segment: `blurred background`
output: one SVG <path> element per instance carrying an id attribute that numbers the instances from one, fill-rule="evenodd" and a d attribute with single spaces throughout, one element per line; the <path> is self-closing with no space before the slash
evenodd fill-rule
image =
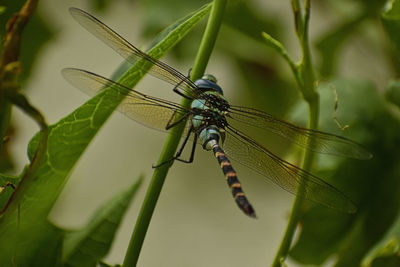
<path id="1" fill-rule="evenodd" d="M 328 1 L 312 1 L 310 33 L 314 61 L 321 84 L 321 129 L 349 137 L 365 145 L 376 156 L 368 163 L 325 156 L 318 157 L 313 172 L 326 179 L 349 195 L 357 204 L 362 215 L 343 215 L 319 206 L 313 206 L 304 221 L 312 219 L 318 236 L 318 219 L 332 223 L 339 217 L 348 223 L 330 225 L 338 231 L 337 240 L 320 238 L 327 243 L 345 250 L 363 236 L 365 244 L 352 254 L 360 260 L 385 233 L 397 216 L 399 175 L 398 164 L 399 132 L 398 109 L 383 98 L 391 79 L 399 73 L 399 63 L 379 18 L 385 1 L 334 0 Z M 256 210 L 259 219 L 253 220 L 243 215 L 234 202 L 216 160 L 211 153 L 197 149 L 194 164 L 176 162 L 170 170 L 148 231 L 138 266 L 266 266 L 272 261 L 283 235 L 294 197 L 271 182 L 245 167 L 233 162 L 246 193 Z M 197 9 L 208 1 L 136 1 L 126 0 L 58 1 L 42 0 L 24 35 L 21 60 L 24 68 L 23 91 L 52 125 L 85 102 L 88 97 L 68 84 L 59 73 L 64 67 L 77 67 L 110 77 L 123 60 L 119 55 L 94 37 L 73 20 L 68 11 L 68 7 L 78 7 L 91 13 L 138 47 L 145 48 L 158 33 L 176 20 Z M 215 75 L 231 103 L 260 109 L 280 118 L 306 126 L 307 110 L 298 92 L 290 69 L 277 53 L 262 43 L 261 32 L 265 31 L 283 43 L 294 60 L 299 60 L 300 51 L 294 28 L 290 1 L 230 1 L 207 72 Z M 58 226 L 69 229 L 77 229 L 87 222 L 94 210 L 102 203 L 132 183 L 141 173 L 146 179 L 123 221 L 106 261 L 111 264 L 121 263 L 142 201 L 153 171 L 152 166 L 156 161 L 166 138 L 166 134 L 142 127 L 116 111 L 104 126 L 77 165 L 50 215 L 50 220 Z M 17 109 L 13 109 L 13 132 L 2 160 L 2 170 L 17 174 L 27 162 L 26 149 L 28 142 L 38 130 L 36 124 Z M 186 74 L 192 64 L 205 26 L 205 22 L 199 25 L 162 60 Z M 262 136 L 249 132 L 275 153 L 299 165 L 299 150 L 272 136 Z M 179 101 L 169 85 L 147 76 L 135 89 L 147 94 Z M 293 250 L 292 256 L 305 264 L 331 264 L 337 257 L 324 253 L 318 260 L 305 258 L 301 248 L 311 246 L 306 237 L 299 236 L 299 246 Z M 19 9 L 23 1 L 6 0 L 7 11 L 0 18 L 3 26 L 11 13 Z M 338 238 L 345 226 L 353 232 L 345 241 Z M 350 126 L 343 131 L 334 120 L 335 115 L 341 124 Z M 338 107 L 335 111 L 335 91 L 338 96 Z M 319 242 L 315 243 L 314 255 L 318 253 Z"/>

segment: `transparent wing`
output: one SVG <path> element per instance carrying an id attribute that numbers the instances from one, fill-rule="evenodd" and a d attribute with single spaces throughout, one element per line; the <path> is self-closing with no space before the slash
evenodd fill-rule
<path id="1" fill-rule="evenodd" d="M 244 134 L 233 127 L 229 126 L 227 129 L 227 135 L 223 146 L 227 155 L 238 162 L 252 169 L 271 180 L 284 189 L 294 194 L 300 184 L 304 183 L 305 188 L 303 193 L 300 196 L 306 199 L 317 202 L 337 210 L 351 213 L 357 211 L 354 203 L 346 196 L 336 188 L 317 177 L 280 158 Z"/>
<path id="2" fill-rule="evenodd" d="M 108 88 L 121 97 L 121 95 L 126 97 L 124 98 L 119 106 L 119 110 L 130 118 L 148 127 L 160 130 L 165 131 L 168 123 L 172 120 L 173 116 L 179 113 L 182 114 L 188 114 L 189 111 L 183 109 L 176 103 L 146 95 L 101 76 L 94 73 L 79 69 L 71 68 L 62 69 L 62 74 L 66 80 L 74 86 L 90 96 L 92 96 L 107 88 Z"/>
<path id="3" fill-rule="evenodd" d="M 82 10 L 75 8 L 70 8 L 69 10 L 74 19 L 87 30 L 114 50 L 132 64 L 134 64 L 139 60 L 144 60 L 152 66 L 148 73 L 155 77 L 163 80 L 175 86 L 186 93 L 188 96 L 195 97 L 197 93 L 196 92 L 197 87 L 190 79 L 180 72 L 168 65 L 146 54 L 131 44 L 121 36 L 96 18 Z M 146 71 L 147 71 L 150 66 L 146 64 L 141 67 Z"/>
<path id="4" fill-rule="evenodd" d="M 360 145 L 346 138 L 336 135 L 300 127 L 276 118 L 269 114 L 255 109 L 236 106 L 231 106 L 227 117 L 240 122 L 246 125 L 250 125 L 279 135 L 296 144 L 304 148 L 315 152 L 360 159 L 369 159 L 373 156 Z"/>

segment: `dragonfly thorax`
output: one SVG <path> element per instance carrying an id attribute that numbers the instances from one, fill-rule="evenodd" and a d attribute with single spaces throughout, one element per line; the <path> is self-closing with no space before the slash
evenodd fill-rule
<path id="1" fill-rule="evenodd" d="M 191 110 L 193 114 L 192 119 L 192 126 L 199 132 L 205 128 L 209 126 L 214 125 L 218 128 L 224 129 L 227 124 L 225 116 L 228 111 L 229 105 L 223 96 L 216 92 L 210 91 L 200 94 L 199 98 L 193 100 L 191 106 Z"/>
<path id="2" fill-rule="evenodd" d="M 211 110 L 222 115 L 223 115 L 228 111 L 229 105 L 225 98 L 217 92 L 209 91 L 202 94 L 197 98 L 192 101 L 191 108 L 194 109 L 207 110 Z"/>
<path id="3" fill-rule="evenodd" d="M 194 99 L 191 105 L 191 109 L 193 113 L 192 120 L 192 125 L 195 130 L 198 134 L 200 142 L 205 150 L 211 150 L 216 143 L 217 145 L 220 140 L 224 143 L 225 137 L 225 127 L 227 123 L 225 116 L 228 111 L 229 105 L 225 98 L 217 92 L 213 91 L 207 91 L 202 94 L 196 99 Z"/>

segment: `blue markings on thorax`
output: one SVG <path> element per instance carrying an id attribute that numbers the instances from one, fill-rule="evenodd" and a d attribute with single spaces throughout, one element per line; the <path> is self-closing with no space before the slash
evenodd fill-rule
<path id="1" fill-rule="evenodd" d="M 215 91 L 219 93 L 221 95 L 223 95 L 223 91 L 221 87 L 217 84 L 217 80 L 216 79 L 213 75 L 209 74 L 207 74 L 202 77 L 202 78 L 195 81 L 194 84 L 198 87 L 196 88 L 202 89 L 205 91 Z"/>
<path id="2" fill-rule="evenodd" d="M 216 80 L 214 76 L 210 75 L 205 75 L 200 79 L 195 81 L 196 86 L 201 90 L 198 98 L 193 100 L 191 106 L 192 110 L 195 111 L 192 120 L 192 125 L 198 132 L 198 137 L 204 149 L 209 150 L 213 149 L 213 146 L 218 144 L 220 140 L 223 142 L 225 138 L 225 131 L 220 121 L 225 121 L 225 118 L 227 102 L 223 95 L 223 92 L 220 86 L 216 84 Z"/>
<path id="3" fill-rule="evenodd" d="M 194 128 L 198 128 L 199 127 L 208 121 L 217 121 L 224 116 L 226 111 L 221 110 L 220 106 L 213 106 L 209 101 L 210 96 L 214 96 L 214 98 L 218 98 L 222 100 L 222 101 L 226 101 L 224 97 L 220 95 L 216 92 L 208 91 L 204 93 L 198 98 L 193 100 L 191 105 L 191 109 L 200 112 L 194 115 L 192 121 Z M 205 114 L 208 117 L 204 117 Z"/>

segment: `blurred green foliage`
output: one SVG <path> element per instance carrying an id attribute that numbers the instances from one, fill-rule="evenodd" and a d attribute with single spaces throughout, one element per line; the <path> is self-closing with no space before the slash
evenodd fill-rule
<path id="1" fill-rule="evenodd" d="M 388 101 L 392 102 L 394 104 L 398 107 L 400 107 L 400 80 L 395 80 L 397 81 L 391 81 L 388 86 L 385 94 Z"/>
<path id="2" fill-rule="evenodd" d="M 400 208 L 400 169 L 398 164 L 400 160 L 400 121 L 398 115 L 385 100 L 388 99 L 398 106 L 398 82 L 389 82 L 385 99 L 376 86 L 368 80 L 334 78 L 320 87 L 321 101 L 321 116 L 320 125 L 321 129 L 346 135 L 364 144 L 375 156 L 371 161 L 359 162 L 351 160 L 329 159 L 328 167 L 320 169 L 319 174 L 348 194 L 357 203 L 358 211 L 355 215 L 345 215 L 313 205 L 303 214 L 301 233 L 298 240 L 291 251 L 291 256 L 300 263 L 320 265 L 334 255 L 336 260 L 334 266 L 399 266 L 400 230 L 398 221 Z M 328 64 L 321 64 L 321 73 L 332 77 L 335 62 L 340 60 L 338 46 L 343 45 L 343 39 L 357 27 L 362 27 L 361 17 L 377 20 L 382 11 L 380 2 L 363 8 L 364 15 L 359 18 L 353 18 L 351 23 L 346 22 L 323 38 L 317 45 Z M 389 1 L 387 8 L 382 16 L 385 28 L 393 44 L 393 54 L 388 54 L 395 62 L 398 51 L 398 32 L 394 33 L 400 17 L 399 1 Z M 334 120 L 335 115 L 342 125 L 349 125 L 347 129 L 340 131 Z M 334 110 L 335 102 L 335 93 L 338 98 L 338 110 Z M 297 116 L 304 117 L 305 111 L 303 106 Z M 323 159 L 320 163 L 323 167 L 327 159 Z M 392 66 L 396 72 L 396 63 Z M 385 45 L 384 39 L 381 45 Z"/>
<path id="3" fill-rule="evenodd" d="M 80 107 L 49 127 L 49 137 L 47 141 L 45 157 L 34 176 L 30 178 L 31 184 L 27 183 L 23 171 L 16 180 L 10 176 L 0 176 L 1 186 L 19 179 L 24 178 L 15 190 L 3 191 L 5 197 L 10 197 L 7 203 L 1 198 L 0 231 L 0 266 L 94 266 L 103 258 L 110 248 L 117 230 L 127 209 L 141 182 L 141 178 L 105 204 L 95 213 L 89 223 L 81 229 L 73 232 L 53 226 L 47 219 L 49 213 L 69 177 L 70 172 L 98 131 L 123 99 L 123 95 L 111 90 L 104 90 L 99 94 L 95 96 Z M 155 58 L 159 58 L 163 55 L 185 36 L 197 23 L 207 15 L 210 9 L 210 5 L 206 5 L 174 23 L 157 37 L 158 42 L 148 53 Z M 145 62 L 140 62 L 129 69 L 120 79 L 127 86 L 134 87 L 145 74 L 139 65 Z M 28 148 L 28 154 L 32 164 L 35 160 L 35 156 L 41 140 L 38 134 L 31 139 Z M 22 200 L 16 204 L 16 193 L 24 192 Z"/>
<path id="4" fill-rule="evenodd" d="M 339 109 L 336 116 L 340 122 L 350 127 L 343 131 L 351 138 L 363 143 L 373 153 L 374 158 L 368 161 L 362 161 L 335 159 L 329 159 L 330 165 L 319 172 L 320 176 L 327 178 L 329 182 L 347 193 L 356 203 L 358 210 L 356 214 L 352 215 L 342 214 L 313 205 L 308 212 L 304 213 L 302 220 L 302 231 L 298 241 L 291 252 L 291 256 L 302 263 L 321 265 L 329 257 L 334 253 L 338 258 L 337 266 L 359 266 L 365 255 L 383 236 L 393 223 L 400 209 L 400 169 L 398 165 L 400 158 L 400 121 L 392 112 L 372 84 L 366 81 L 354 80 L 335 80 L 329 85 L 320 87 L 322 112 L 320 127 L 332 132 L 334 128 L 338 129 L 333 120 L 334 111 L 333 107 L 334 99 L 333 88 L 336 88 L 339 99 Z M 337 162 L 332 165 L 333 160 Z"/>
<path id="5" fill-rule="evenodd" d="M 316 42 L 316 48 L 319 53 L 319 63 L 320 61 L 319 71 L 322 77 L 326 79 L 330 77 L 336 73 L 339 59 L 338 54 L 341 54 L 341 49 L 345 47 L 346 42 L 350 41 L 352 37 L 359 34 L 361 30 L 367 23 L 373 21 L 374 24 L 381 13 L 382 8 L 386 1 L 378 0 L 369 0 L 365 1 L 361 0 L 354 0 L 352 1 L 346 1 L 351 3 L 352 7 L 349 9 L 341 8 L 341 4 L 346 7 L 350 3 L 345 3 L 345 1 L 339 1 L 334 5 L 324 4 L 316 2 L 316 4 L 323 6 L 323 12 L 343 11 L 339 13 L 345 13 L 336 24 L 327 31 L 319 36 Z M 333 4 L 334 1 L 329 1 Z"/>
<path id="6" fill-rule="evenodd" d="M 36 60 L 39 58 L 41 50 L 42 50 L 47 42 L 54 38 L 54 32 L 46 21 L 40 14 L 36 13 L 31 19 L 22 35 L 22 44 L 20 48 L 20 62 L 23 70 L 19 78 L 23 89 L 26 81 L 29 77 Z M 6 31 L 6 24 L 7 22 L 15 12 L 18 12 L 24 3 L 23 1 L 6 0 L 1 3 L 2 7 L 0 14 L 0 39 L 3 39 Z M 12 157 L 8 151 L 8 142 L 6 142 L 0 152 L 0 171 L 9 171 L 13 169 L 14 165 Z M 11 126 L 4 130 L 7 136 L 12 137 L 15 132 L 12 126 Z M 2 46 L 0 46 L 0 51 L 2 50 Z"/>
<path id="7" fill-rule="evenodd" d="M 389 39 L 390 39 L 392 47 L 391 53 L 388 54 L 397 72 L 400 72 L 400 38 L 399 34 L 400 28 L 400 20 L 399 16 L 400 10 L 400 5 L 399 1 L 388 1 L 384 11 L 381 15 L 382 19 L 382 23 Z"/>
<path id="8" fill-rule="evenodd" d="M 22 35 L 22 45 L 20 49 L 20 61 L 22 65 L 23 71 L 20 77 L 23 84 L 27 78 L 28 78 L 35 63 L 35 62 L 40 56 L 41 49 L 44 49 L 45 44 L 53 38 L 55 37 L 54 31 L 49 24 L 52 24 L 45 19 L 47 18 L 43 18 L 41 14 L 36 12 L 34 16 L 31 19 Z M 5 27 L 6 23 L 15 12 L 19 11 L 25 1 L 5 0 L 0 4 L 4 6 L 4 12 L 0 16 L 0 35 L 3 39 L 5 32 Z"/>

